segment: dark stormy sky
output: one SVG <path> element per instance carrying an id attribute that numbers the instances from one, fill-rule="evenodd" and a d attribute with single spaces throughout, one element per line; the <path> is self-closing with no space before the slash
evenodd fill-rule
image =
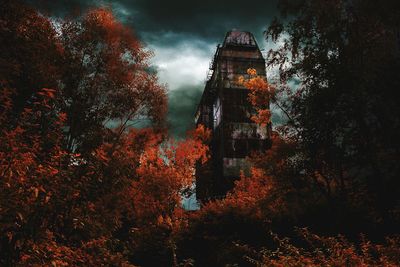
<path id="1" fill-rule="evenodd" d="M 251 31 L 256 37 L 260 48 L 267 50 L 270 45 L 266 44 L 263 37 L 263 32 L 277 12 L 276 4 L 277 0 L 254 0 L 250 1 L 240 0 L 121 0 L 96 1 L 92 0 L 30 0 L 30 2 L 39 7 L 53 16 L 63 16 L 78 10 L 83 11 L 90 7 L 101 6 L 105 5 L 111 7 L 117 17 L 124 23 L 134 28 L 135 32 L 155 54 L 152 63 L 157 70 L 161 82 L 168 84 L 170 105 L 168 117 L 172 133 L 178 137 L 182 137 L 187 129 L 192 126 L 195 109 L 202 92 L 207 71 L 217 44 L 222 42 L 226 32 L 231 29 L 235 29 Z"/>

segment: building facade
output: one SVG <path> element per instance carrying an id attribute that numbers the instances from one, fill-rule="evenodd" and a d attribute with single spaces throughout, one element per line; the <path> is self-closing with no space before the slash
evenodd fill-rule
<path id="1" fill-rule="evenodd" d="M 254 37 L 250 32 L 236 31 L 231 31 L 226 34 L 223 44 L 218 46 L 210 66 L 210 70 L 202 97 L 195 116 L 196 125 L 202 124 L 212 130 L 212 139 L 210 144 L 211 158 L 206 164 L 197 166 L 196 171 L 196 196 L 201 203 L 210 199 L 223 197 L 233 185 L 235 180 L 240 176 L 240 171 L 248 172 L 250 168 L 249 162 L 245 159 L 253 150 L 266 150 L 271 146 L 271 124 L 263 128 L 255 123 L 249 118 L 256 112 L 247 99 L 249 91 L 239 81 L 240 77 L 248 78 L 247 70 L 251 68 L 256 69 L 258 75 L 266 77 L 265 61 Z"/>

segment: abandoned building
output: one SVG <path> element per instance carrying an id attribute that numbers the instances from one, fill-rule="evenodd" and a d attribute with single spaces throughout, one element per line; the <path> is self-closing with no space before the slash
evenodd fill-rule
<path id="1" fill-rule="evenodd" d="M 248 90 L 239 81 L 240 76 L 248 78 L 247 69 L 252 68 L 257 70 L 257 74 L 266 77 L 265 61 L 254 37 L 250 32 L 232 30 L 226 34 L 223 44 L 218 46 L 215 54 L 210 64 L 210 68 L 205 87 L 195 117 L 196 125 L 202 124 L 212 130 L 212 139 L 210 143 L 211 159 L 204 165 L 198 165 L 196 169 L 196 198 L 201 202 L 224 196 L 228 190 L 232 188 L 235 180 L 239 178 L 241 170 L 248 173 L 250 165 L 246 158 L 253 150 L 266 150 L 271 146 L 271 125 L 262 127 L 253 122 L 250 118 L 255 111 L 248 100 Z"/>

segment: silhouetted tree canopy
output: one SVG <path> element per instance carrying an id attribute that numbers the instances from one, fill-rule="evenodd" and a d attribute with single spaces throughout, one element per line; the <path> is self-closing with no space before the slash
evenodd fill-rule
<path id="1" fill-rule="evenodd" d="M 369 207 L 371 220 L 381 221 L 383 217 L 390 221 L 398 216 L 399 202 L 399 168 L 397 162 L 400 146 L 399 99 L 395 96 L 400 85 L 400 80 L 397 74 L 400 70 L 400 7 L 398 1 L 331 1 L 280 1 L 283 19 L 276 19 L 266 32 L 267 40 L 282 41 L 281 47 L 274 51 L 270 51 L 268 57 L 269 64 L 279 67 L 279 81 L 277 85 L 281 103 L 289 115 L 289 122 L 284 131 L 296 139 L 301 150 L 301 157 L 307 174 L 327 198 L 336 198 L 335 202 L 346 201 L 349 197 L 353 205 L 364 208 Z M 293 89 L 287 85 L 292 80 L 300 81 L 300 87 Z"/>

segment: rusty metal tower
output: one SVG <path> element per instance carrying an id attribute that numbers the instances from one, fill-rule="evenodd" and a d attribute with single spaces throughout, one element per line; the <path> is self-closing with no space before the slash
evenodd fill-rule
<path id="1" fill-rule="evenodd" d="M 254 37 L 250 32 L 232 30 L 226 34 L 223 44 L 218 46 L 210 66 L 204 91 L 195 116 L 196 125 L 202 124 L 212 130 L 212 138 L 210 146 L 211 158 L 205 165 L 196 167 L 196 198 L 202 202 L 224 196 L 228 190 L 232 188 L 234 181 L 240 176 L 240 171 L 249 172 L 250 165 L 246 158 L 253 150 L 266 150 L 271 146 L 271 125 L 262 128 L 249 119 L 255 112 L 248 100 L 248 89 L 244 88 L 238 81 L 240 76 L 248 78 L 247 69 L 254 68 L 260 76 L 266 76 L 265 61 Z"/>

